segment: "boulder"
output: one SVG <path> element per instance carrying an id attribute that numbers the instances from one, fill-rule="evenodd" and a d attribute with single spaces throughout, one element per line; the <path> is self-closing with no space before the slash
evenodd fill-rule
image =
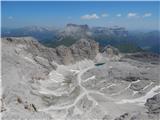
<path id="1" fill-rule="evenodd" d="M 155 95 L 151 98 L 147 99 L 146 103 L 145 104 L 146 107 L 148 111 L 148 113 L 153 114 L 160 114 L 160 93 L 159 93 Z"/>

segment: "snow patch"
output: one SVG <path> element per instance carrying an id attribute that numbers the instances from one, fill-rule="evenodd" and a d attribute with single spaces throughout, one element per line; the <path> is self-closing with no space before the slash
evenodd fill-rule
<path id="1" fill-rule="evenodd" d="M 50 72 L 49 75 L 50 80 L 51 80 L 57 83 L 62 82 L 63 82 L 65 78 L 64 77 L 63 75 L 54 70 Z"/>
<path id="2" fill-rule="evenodd" d="M 96 78 L 95 75 L 93 76 L 88 78 L 83 82 L 86 82 L 90 80 L 92 80 Z"/>
<path id="3" fill-rule="evenodd" d="M 25 56 L 24 59 L 25 59 L 30 62 L 32 63 L 36 63 L 35 62 L 34 60 L 30 58 Z"/>

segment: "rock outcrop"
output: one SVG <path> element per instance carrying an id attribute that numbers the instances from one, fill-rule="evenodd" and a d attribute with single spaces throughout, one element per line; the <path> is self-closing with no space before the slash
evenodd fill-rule
<path id="1" fill-rule="evenodd" d="M 94 59 L 95 57 L 99 52 L 99 47 L 98 43 L 95 42 L 95 41 L 88 39 L 80 39 L 80 40 L 76 42 L 76 43 L 69 47 L 64 46 L 62 45 L 57 47 L 56 50 L 57 55 L 60 59 L 63 64 L 67 64 L 72 63 L 76 61 L 79 61 L 85 59 Z"/>
<path id="2" fill-rule="evenodd" d="M 99 47 L 98 43 L 97 43 L 94 41 L 90 39 L 82 39 L 78 41 L 70 47 L 71 50 L 74 58 L 76 59 L 74 60 L 89 59 L 94 59 L 95 57 L 99 52 Z"/>
<path id="3" fill-rule="evenodd" d="M 147 108 L 149 113 L 152 114 L 160 114 L 160 93 L 155 95 L 151 98 L 147 99 L 147 100 L 145 104 L 146 108 Z"/>
<path id="4" fill-rule="evenodd" d="M 50 48 L 48 48 L 40 44 L 37 40 L 32 37 L 9 37 L 5 38 L 2 38 L 2 43 L 5 43 L 3 44 L 2 45 L 3 48 L 3 45 L 8 46 L 13 46 L 17 55 L 26 56 L 24 55 L 30 54 L 31 58 L 38 62 L 39 61 L 40 61 L 39 57 L 43 57 L 41 58 L 46 60 L 41 60 L 41 64 L 51 64 L 51 62 L 57 58 L 57 56 L 54 49 Z M 48 65 L 47 65 L 48 67 L 50 66 Z M 52 66 L 53 68 L 53 65 Z"/>
<path id="5" fill-rule="evenodd" d="M 65 46 L 62 45 L 56 48 L 57 57 L 58 55 L 59 59 L 60 57 L 61 63 L 66 64 L 73 63 L 74 61 L 74 59 L 71 52 L 70 48 L 69 48 Z"/>
<path id="6" fill-rule="evenodd" d="M 105 48 L 104 46 L 103 53 L 106 53 L 107 56 L 112 57 L 115 55 L 119 55 L 119 50 L 117 48 L 110 46 L 112 45 L 107 45 Z"/>
<path id="7" fill-rule="evenodd" d="M 110 60 L 119 60 L 120 58 L 120 53 L 118 49 L 110 45 L 107 45 L 107 47 L 106 45 L 102 51 L 103 56 L 108 58 Z"/>

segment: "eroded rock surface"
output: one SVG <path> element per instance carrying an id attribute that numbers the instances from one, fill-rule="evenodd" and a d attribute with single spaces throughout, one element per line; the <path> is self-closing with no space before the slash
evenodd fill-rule
<path id="1" fill-rule="evenodd" d="M 152 114 L 160 114 L 160 94 L 158 94 L 154 95 L 152 98 L 148 98 L 145 104 L 145 105 L 147 108 L 149 113 Z"/>
<path id="2" fill-rule="evenodd" d="M 99 53 L 99 47 L 97 43 L 91 40 L 82 39 L 70 47 L 60 46 L 54 49 L 52 48 L 47 48 L 43 46 L 36 41 L 29 37 L 23 38 L 4 38 L 2 41 L 2 80 L 3 92 L 1 100 L 3 104 L 1 109 L 2 115 L 2 119 L 6 120 L 17 119 L 38 119 L 57 120 L 57 118 L 61 120 L 129 120 L 157 120 L 159 112 L 159 95 L 160 91 L 159 76 L 160 67 L 156 59 L 156 64 L 153 64 L 154 60 L 147 61 L 143 62 L 142 60 L 136 60 L 129 57 L 119 57 L 119 54 L 115 48 L 107 47 L 105 51 L 106 57 L 103 53 Z M 99 59 L 99 61 L 103 60 L 104 63 L 97 65 Z M 118 59 L 109 59 L 113 57 L 118 57 Z M 96 60 L 98 54 L 98 59 Z"/>

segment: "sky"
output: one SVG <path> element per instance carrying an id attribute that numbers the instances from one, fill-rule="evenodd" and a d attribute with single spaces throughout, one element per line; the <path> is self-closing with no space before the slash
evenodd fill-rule
<path id="1" fill-rule="evenodd" d="M 51 1 L 43 1 L 39 2 L 33 1 L 4 1 L 0 4 L 2 5 L 1 10 L 2 13 L 1 16 L 2 21 L 1 24 L 2 27 L 15 28 L 27 26 L 38 25 L 36 26 L 58 27 L 62 27 L 66 25 L 68 23 L 83 24 L 87 24 L 90 26 L 99 26 L 108 27 L 117 25 L 118 26 L 124 27 L 131 30 L 157 30 L 160 24 L 159 16 L 160 12 L 158 7 L 160 6 L 160 2 L 156 1 L 152 2 L 147 2 L 143 1 L 139 2 L 133 1 L 118 2 L 104 1 L 99 2 L 93 1 L 88 2 L 84 1 L 78 2 L 73 2 L 75 1 L 70 2 L 60 1 L 61 2 Z"/>

